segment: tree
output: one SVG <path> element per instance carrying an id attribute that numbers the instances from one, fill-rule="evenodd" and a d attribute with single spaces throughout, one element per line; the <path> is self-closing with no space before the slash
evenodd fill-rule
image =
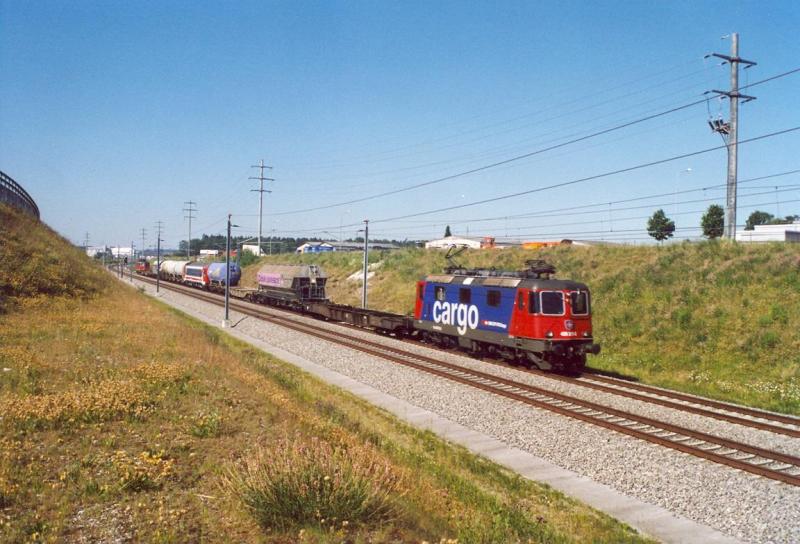
<path id="1" fill-rule="evenodd" d="M 711 204 L 703 216 L 701 222 L 701 224 L 703 235 L 710 239 L 714 239 L 722 236 L 724 227 L 724 210 L 721 205 Z"/>
<path id="2" fill-rule="evenodd" d="M 448 237 L 452 236 L 451 230 L 449 225 L 447 225 L 446 228 L 444 235 L 444 237 Z"/>
<path id="3" fill-rule="evenodd" d="M 750 214 L 746 222 L 745 230 L 754 230 L 755 225 L 761 225 L 770 223 L 774 219 L 774 215 L 762 211 L 756 210 Z"/>
<path id="4" fill-rule="evenodd" d="M 647 226 L 648 234 L 660 242 L 668 238 L 672 237 L 675 229 L 675 223 L 666 216 L 663 209 L 658 209 L 648 221 Z"/>
<path id="5" fill-rule="evenodd" d="M 769 223 L 774 225 L 791 224 L 800 218 L 800 216 L 796 215 L 788 215 L 783 218 L 775 218 L 770 220 Z"/>

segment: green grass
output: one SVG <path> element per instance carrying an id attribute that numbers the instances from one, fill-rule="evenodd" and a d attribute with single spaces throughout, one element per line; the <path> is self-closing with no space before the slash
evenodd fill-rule
<path id="1" fill-rule="evenodd" d="M 595 336 L 604 348 L 600 356 L 590 358 L 589 366 L 666 387 L 793 414 L 800 414 L 800 244 L 736 244 L 714 241 L 653 246 L 631 246 L 561 247 L 536 250 L 468 250 L 457 260 L 466 266 L 522 269 L 526 260 L 543 258 L 556 265 L 559 277 L 586 282 L 592 291 Z M 426 274 L 440 272 L 446 263 L 442 251 L 409 249 L 392 252 L 371 252 L 370 263 L 382 262 L 369 286 L 370 307 L 406 314 L 413 311 L 415 281 Z M 360 253 L 329 253 L 316 255 L 284 255 L 262 258 L 260 262 L 297 262 L 321 264 L 329 275 L 329 294 L 334 301 L 345 304 L 359 304 L 361 283 L 346 280 L 347 276 L 361 269 Z M 244 281 L 253 283 L 258 262 L 244 270 Z"/>

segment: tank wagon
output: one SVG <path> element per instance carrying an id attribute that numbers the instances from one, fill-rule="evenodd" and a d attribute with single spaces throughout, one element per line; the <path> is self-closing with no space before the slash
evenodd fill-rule
<path id="1" fill-rule="evenodd" d="M 159 272 L 162 278 L 164 279 L 181 283 L 183 282 L 185 267 L 191 262 L 189 261 L 166 260 L 161 262 Z"/>
<path id="2" fill-rule="evenodd" d="M 226 267 L 224 262 L 215 262 L 208 265 L 207 274 L 211 286 L 224 287 L 228 280 L 231 287 L 238 285 L 241 275 L 241 269 L 237 262 L 231 262 L 229 268 L 230 274 L 226 273 Z"/>
<path id="3" fill-rule="evenodd" d="M 583 283 L 550 278 L 556 268 L 541 261 L 528 261 L 529 269 L 517 272 L 452 268 L 440 275 L 430 275 L 418 282 L 413 326 L 425 341 L 449 348 L 458 347 L 475 353 L 501 357 L 511 363 L 531 365 L 547 370 L 553 369 L 579 373 L 585 366 L 587 354 L 598 354 L 601 347 L 593 342 L 589 288 Z"/>

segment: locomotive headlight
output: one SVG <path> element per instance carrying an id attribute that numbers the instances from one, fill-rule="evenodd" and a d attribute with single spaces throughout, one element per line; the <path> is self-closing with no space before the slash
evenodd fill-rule
<path id="1" fill-rule="evenodd" d="M 546 334 L 547 339 L 548 338 L 552 338 L 554 336 L 552 331 L 548 331 Z"/>
<path id="2" fill-rule="evenodd" d="M 589 338 L 591 337 L 591 331 L 585 331 L 583 334 L 584 337 Z"/>
<path id="3" fill-rule="evenodd" d="M 564 324 L 566 329 L 566 330 L 570 331 L 574 330 L 574 322 L 571 320 L 566 320 Z"/>

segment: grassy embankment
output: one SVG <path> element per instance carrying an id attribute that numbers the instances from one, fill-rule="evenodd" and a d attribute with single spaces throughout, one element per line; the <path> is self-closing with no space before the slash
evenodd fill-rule
<path id="1" fill-rule="evenodd" d="M 796 414 L 800 413 L 800 244 L 774 244 L 756 245 L 706 242 L 642 247 L 564 247 L 535 250 L 470 251 L 460 256 L 459 262 L 467 266 L 522 269 L 526 259 L 543 258 L 556 265 L 559 277 L 586 282 L 593 291 L 594 335 L 604 348 L 600 356 L 589 358 L 591 367 L 637 378 L 645 382 L 740 403 Z M 405 250 L 394 253 L 371 253 L 370 262 L 383 261 L 370 283 L 369 306 L 399 313 L 412 312 L 415 282 L 424 274 L 441 271 L 445 263 L 442 251 Z M 345 281 L 347 276 L 361 269 L 361 254 L 336 254 L 272 256 L 261 262 L 317 262 L 330 274 L 329 294 L 337 303 L 358 304 L 360 300 L 360 282 Z M 244 270 L 245 280 L 253 282 L 257 264 Z"/>
<path id="2" fill-rule="evenodd" d="M 0 205 L 3 229 L 0 233 L 0 291 L 6 296 L 0 331 L 0 541 L 298 542 L 373 542 L 457 539 L 461 542 L 637 542 L 642 540 L 619 522 L 443 442 L 431 434 L 414 430 L 360 400 L 327 386 L 284 363 L 145 297 L 96 268 L 52 232 Z"/>

